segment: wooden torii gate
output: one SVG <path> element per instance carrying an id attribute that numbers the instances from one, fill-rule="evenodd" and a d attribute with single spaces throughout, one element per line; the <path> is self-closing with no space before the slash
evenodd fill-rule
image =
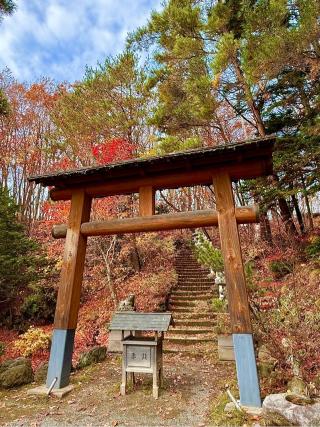
<path id="1" fill-rule="evenodd" d="M 254 178 L 272 173 L 272 155 L 274 138 L 263 138 L 230 145 L 196 149 L 153 158 L 131 160 L 100 166 L 30 177 L 29 181 L 52 187 L 50 194 L 52 201 L 71 200 L 71 204 L 68 224 L 55 226 L 52 233 L 55 238 L 66 238 L 63 262 L 54 323 L 54 328 L 47 379 L 48 388 L 56 377 L 54 388 L 60 389 L 68 385 L 71 367 L 74 339 L 77 322 L 87 240 L 89 236 L 105 235 L 201 227 L 218 225 L 224 262 L 230 316 L 231 320 L 240 398 L 241 405 L 260 407 L 261 403 L 245 278 L 238 229 L 238 224 L 258 222 L 256 209 L 252 207 L 235 207 L 231 181 Z M 170 189 L 188 186 L 213 184 L 217 210 L 196 211 L 170 214 L 155 215 L 155 191 L 161 189 Z M 139 217 L 124 219 L 111 219 L 107 221 L 90 221 L 91 202 L 94 197 L 139 193 Z"/>

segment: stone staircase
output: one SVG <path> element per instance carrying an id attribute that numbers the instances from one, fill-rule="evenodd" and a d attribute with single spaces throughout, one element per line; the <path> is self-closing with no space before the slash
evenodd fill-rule
<path id="1" fill-rule="evenodd" d="M 165 335 L 164 346 L 164 351 L 172 353 L 200 353 L 216 346 L 213 328 L 215 324 L 215 315 L 210 308 L 211 299 L 218 295 L 214 288 L 214 278 L 208 278 L 210 271 L 200 266 L 190 248 L 183 248 L 177 252 L 175 261 L 178 280 L 176 288 L 172 290 L 169 301 L 169 309 L 173 314 L 174 324 Z"/>

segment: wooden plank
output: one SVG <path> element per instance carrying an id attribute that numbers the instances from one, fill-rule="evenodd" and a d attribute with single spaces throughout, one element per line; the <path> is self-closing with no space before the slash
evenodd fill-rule
<path id="1" fill-rule="evenodd" d="M 211 185 L 213 176 L 215 169 L 212 167 L 208 168 L 202 168 L 197 170 L 189 169 L 185 169 L 181 172 L 156 175 L 138 178 L 124 178 L 110 179 L 103 182 L 91 183 L 79 185 L 79 188 L 83 189 L 88 196 L 95 197 L 101 197 L 124 194 L 138 193 L 141 186 L 153 186 L 154 190 L 177 188 L 185 186 L 206 185 Z M 254 178 L 268 174 L 270 169 L 270 160 L 262 159 L 256 159 L 252 161 L 241 162 L 240 158 L 239 163 L 230 166 L 226 165 L 226 169 L 233 180 Z M 72 188 L 53 188 L 50 192 L 50 196 L 53 201 L 64 200 L 69 200 L 73 191 L 76 187 Z"/>
<path id="2" fill-rule="evenodd" d="M 222 171 L 213 177 L 218 217 L 218 223 L 220 235 L 222 254 L 223 254 L 226 280 L 228 299 L 228 303 L 233 333 L 251 333 L 251 325 L 245 278 L 236 215 L 231 180 L 228 174 Z"/>
<path id="3" fill-rule="evenodd" d="M 139 188 L 139 210 L 140 216 L 151 216 L 155 214 L 155 192 L 152 186 L 143 186 Z"/>
<path id="4" fill-rule="evenodd" d="M 194 228 L 218 225 L 218 212 L 211 210 L 200 210 L 196 211 L 149 216 L 141 218 L 115 219 L 105 221 L 82 223 L 81 232 L 87 236 L 105 235 L 141 232 L 149 232 L 165 230 L 188 228 Z M 235 209 L 236 219 L 239 224 L 256 223 L 259 219 L 258 209 L 255 205 L 254 207 L 241 207 Z M 67 225 L 55 225 L 52 230 L 52 236 L 55 238 L 64 238 L 66 235 Z"/>
<path id="5" fill-rule="evenodd" d="M 85 195 L 84 191 L 75 191 L 72 196 L 64 253 L 56 310 L 55 316 L 54 327 L 60 329 L 76 329 L 78 312 L 80 301 L 80 295 L 86 248 L 87 238 L 80 231 L 81 224 L 90 219 L 91 199 Z"/>

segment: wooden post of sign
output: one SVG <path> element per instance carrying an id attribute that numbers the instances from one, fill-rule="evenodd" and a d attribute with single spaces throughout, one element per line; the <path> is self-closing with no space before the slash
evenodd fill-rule
<path id="1" fill-rule="evenodd" d="M 139 210 L 140 216 L 150 216 L 155 214 L 155 194 L 154 190 L 152 186 L 143 186 L 139 188 Z"/>
<path id="2" fill-rule="evenodd" d="M 72 193 L 71 204 L 65 246 L 56 310 L 55 314 L 54 327 L 46 385 L 49 387 L 55 379 L 54 389 L 59 389 L 68 385 L 71 367 L 74 339 L 80 301 L 80 296 L 86 250 L 87 238 L 81 234 L 80 229 L 82 223 L 89 221 L 90 217 L 91 203 L 91 198 L 87 197 L 83 190 L 77 190 Z"/>
<path id="3" fill-rule="evenodd" d="M 218 216 L 218 222 L 225 272 L 228 300 L 228 304 L 231 321 L 238 382 L 240 394 L 240 403 L 244 406 L 257 407 L 261 407 L 260 390 L 253 342 L 248 300 L 246 286 L 237 221 L 235 215 L 235 207 L 230 176 L 226 173 L 222 171 L 213 177 L 213 181 L 215 193 Z"/>

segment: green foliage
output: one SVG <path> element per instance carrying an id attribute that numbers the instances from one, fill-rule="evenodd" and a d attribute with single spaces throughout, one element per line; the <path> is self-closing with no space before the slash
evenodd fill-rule
<path id="1" fill-rule="evenodd" d="M 150 98 L 145 86 L 146 77 L 144 72 L 138 68 L 138 60 L 131 52 L 125 52 L 114 58 L 107 58 L 104 63 L 100 64 L 95 68 L 88 68 L 83 81 L 75 83 L 70 91 L 64 91 L 61 95 L 52 114 L 53 120 L 57 127 L 57 140 L 63 141 L 64 146 L 76 156 L 81 155 L 82 159 L 92 161 L 90 154 L 93 146 L 109 139 L 122 138 L 134 145 L 140 141 L 147 116 L 148 103 Z"/>
<path id="2" fill-rule="evenodd" d="M 184 139 L 184 140 L 176 136 L 168 136 L 163 138 L 155 148 L 157 154 L 161 155 L 170 153 L 178 151 L 183 151 L 200 147 L 201 146 L 201 142 L 199 137 L 193 137 Z"/>
<path id="3" fill-rule="evenodd" d="M 29 239 L 25 234 L 23 225 L 17 221 L 17 207 L 14 202 L 9 196 L 7 191 L 0 189 L 0 238 L 1 242 L 0 251 L 0 299 L 3 300 L 14 295 L 18 291 L 19 287 L 25 285 L 34 278 L 34 254 L 37 248 L 36 243 Z"/>
<path id="4" fill-rule="evenodd" d="M 205 236 L 203 232 L 199 231 L 195 233 L 193 248 L 197 259 L 199 263 L 203 265 L 208 267 L 215 272 L 219 272 L 223 271 L 223 260 L 221 250 L 214 247 L 209 239 Z"/>
<path id="5" fill-rule="evenodd" d="M 160 12 L 153 13 L 147 25 L 130 37 L 131 46 L 149 49 L 151 55 L 149 84 L 155 97 L 155 105 L 151 122 L 168 135 L 184 140 L 190 137 L 211 133 L 213 128 L 230 130 L 225 123 L 221 126 L 218 116 L 220 110 L 227 104 L 235 116 L 251 124 L 251 129 L 259 136 L 274 133 L 285 139 L 283 145 L 279 139 L 274 155 L 275 171 L 279 180 L 268 185 L 265 180 L 252 182 L 249 191 L 260 204 L 261 210 L 265 212 L 281 198 L 283 215 L 287 201 L 294 196 L 305 198 L 319 190 L 319 159 L 320 87 L 319 48 L 318 43 L 320 31 L 320 4 L 318 0 L 290 1 L 286 0 L 272 1 L 256 0 L 201 2 L 190 0 L 168 0 Z M 164 139 L 160 147 L 165 153 L 180 149 L 178 141 Z"/>
<path id="6" fill-rule="evenodd" d="M 10 111 L 10 108 L 9 103 L 5 95 L 1 89 L 0 90 L 0 115 L 8 115 Z"/>
<path id="7" fill-rule="evenodd" d="M 279 259 L 280 260 L 274 260 L 270 261 L 269 266 L 270 270 L 274 275 L 276 279 L 280 279 L 282 278 L 293 271 L 293 265 L 292 261 Z"/>
<path id="8" fill-rule="evenodd" d="M 57 293 L 55 289 L 45 284 L 35 283 L 37 284 L 32 284 L 28 287 L 33 291 L 25 298 L 20 310 L 23 319 L 25 320 L 40 323 L 38 322 L 48 323 L 53 321 L 54 317 Z"/>
<path id="9" fill-rule="evenodd" d="M 252 289 L 254 288 L 254 283 L 253 279 L 254 273 L 254 263 L 253 261 L 249 261 L 244 264 L 244 268 L 246 280 L 247 286 Z"/>
<path id="10" fill-rule="evenodd" d="M 0 341 L 0 356 L 2 356 L 5 352 L 6 348 L 5 343 Z"/>
<path id="11" fill-rule="evenodd" d="M 0 188 L 0 239 L 1 243 L 0 248 L 0 301 L 7 302 L 7 308 L 9 309 L 11 303 L 19 294 L 23 290 L 27 289 L 28 285 L 36 282 L 42 278 L 48 261 L 40 251 L 38 244 L 26 236 L 23 225 L 17 221 L 17 216 L 18 208 L 8 194 L 6 190 Z M 0 320 L 6 319 L 7 311 L 3 310 L 0 317 Z"/>
<path id="12" fill-rule="evenodd" d="M 212 298 L 211 302 L 212 310 L 215 312 L 225 312 L 227 308 L 227 302 L 226 300 L 222 300 L 218 298 Z"/>
<path id="13" fill-rule="evenodd" d="M 305 250 L 308 257 L 313 258 L 318 258 L 320 255 L 320 236 L 316 236 L 312 238 L 310 243 L 307 245 Z"/>
<path id="14" fill-rule="evenodd" d="M 244 411 L 242 412 L 235 410 L 229 413 L 224 411 L 226 405 L 230 402 L 230 398 L 228 397 L 227 393 L 223 392 L 216 397 L 212 403 L 210 415 L 211 423 L 216 426 L 237 426 L 248 425 L 249 418 Z M 237 388 L 233 381 L 232 388 L 232 394 L 237 396 Z"/>
<path id="15" fill-rule="evenodd" d="M 1 23 L 2 15 L 8 15 L 13 13 L 16 8 L 16 7 L 15 3 L 11 0 L 0 0 L 0 21 Z"/>
<path id="16" fill-rule="evenodd" d="M 138 45 L 148 46 L 155 44 L 153 59 L 151 66 L 151 75 L 148 83 L 157 99 L 157 104 L 154 109 L 151 122 L 170 135 L 183 135 L 187 138 L 195 133 L 191 130 L 201 128 L 209 123 L 216 109 L 215 99 L 211 95 L 211 80 L 206 62 L 205 42 L 203 38 L 203 28 L 202 15 L 204 6 L 200 3 L 189 0 L 185 1 L 174 0 L 167 3 L 162 11 L 153 13 L 147 26 L 138 30 L 130 39 L 131 46 Z"/>

